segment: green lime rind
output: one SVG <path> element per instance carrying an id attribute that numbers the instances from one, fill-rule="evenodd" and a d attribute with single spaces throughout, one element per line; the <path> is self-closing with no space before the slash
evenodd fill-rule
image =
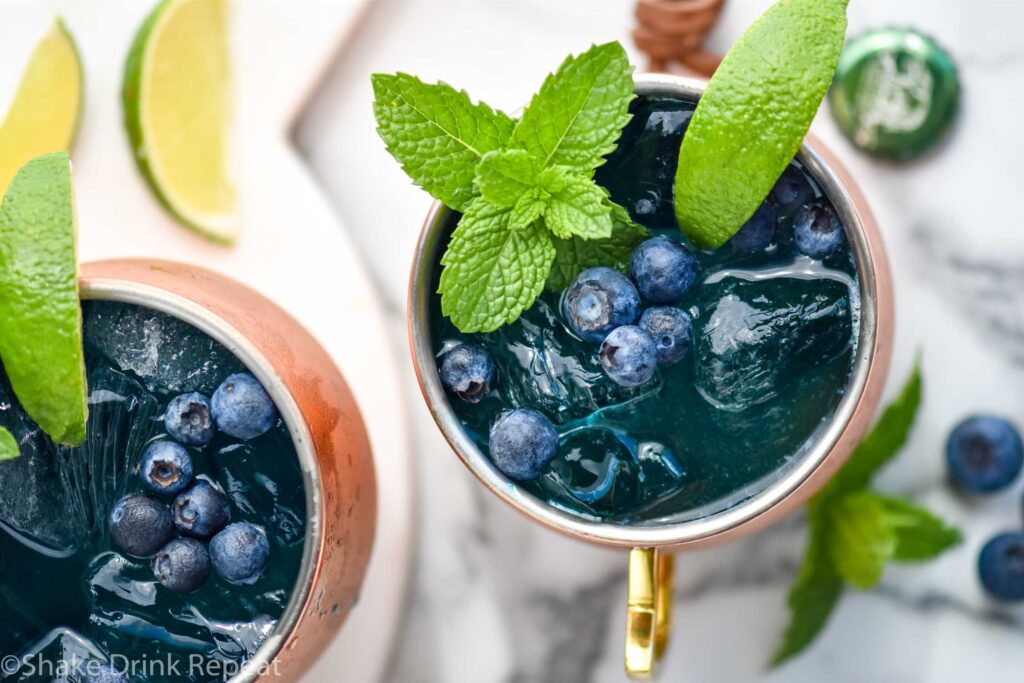
<path id="1" fill-rule="evenodd" d="M 12 460 L 20 456 L 20 449 L 16 439 L 11 432 L 4 428 L 0 427 L 0 461 Z"/>
<path id="2" fill-rule="evenodd" d="M 87 411 L 81 311 L 79 300 L 75 219 L 69 155 L 65 151 L 38 156 L 24 165 L 14 177 L 0 206 L 0 358 L 16 395 L 28 415 L 56 442 L 74 446 L 85 441 Z"/>
<path id="3" fill-rule="evenodd" d="M 124 125 L 135 161 L 142 176 L 158 201 L 177 222 L 212 242 L 230 247 L 235 241 L 233 237 L 212 230 L 190 219 L 175 207 L 171 200 L 162 189 L 152 169 L 142 128 L 140 98 L 146 51 L 151 34 L 159 22 L 164 12 L 174 4 L 175 0 L 161 0 L 150 13 L 139 28 L 130 47 L 125 64 L 122 88 L 122 103 L 124 118 Z"/>
<path id="4" fill-rule="evenodd" d="M 755 22 L 730 50 L 703 93 L 682 143 L 675 182 L 675 210 L 679 226 L 690 240 L 702 248 L 715 248 L 727 242 L 755 212 L 800 147 L 831 82 L 842 50 L 847 25 L 845 0 L 780 0 Z"/>

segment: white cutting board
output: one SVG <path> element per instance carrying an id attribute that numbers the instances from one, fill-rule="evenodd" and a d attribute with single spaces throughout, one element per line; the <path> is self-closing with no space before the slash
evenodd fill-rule
<path id="1" fill-rule="evenodd" d="M 0 0 L 0 112 L 4 112 L 32 48 L 56 13 L 63 17 L 78 44 L 85 70 L 85 99 L 82 127 L 72 155 L 80 233 L 81 261 L 115 257 L 157 257 L 197 264 L 232 276 L 271 298 L 295 316 L 319 339 L 346 376 L 365 417 L 375 457 L 379 492 L 377 540 L 360 601 L 337 639 L 305 681 L 372 683 L 382 678 L 403 610 L 413 551 L 414 468 L 394 349 L 398 345 L 386 336 L 377 296 L 346 233 L 288 139 L 291 122 L 340 43 L 355 25 L 368 0 L 236 0 L 233 6 L 232 30 L 237 176 L 243 212 L 243 233 L 236 247 L 227 249 L 209 244 L 175 224 L 156 203 L 134 166 L 123 129 L 120 90 L 124 60 L 134 33 L 156 0 Z"/>

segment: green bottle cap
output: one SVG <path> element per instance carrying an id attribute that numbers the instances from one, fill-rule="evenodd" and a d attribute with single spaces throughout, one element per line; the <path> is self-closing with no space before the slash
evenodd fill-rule
<path id="1" fill-rule="evenodd" d="M 829 97 L 832 114 L 842 130 L 857 147 L 875 155 L 902 160 L 917 156 L 936 145 L 949 131 L 959 109 L 960 87 L 956 67 L 948 53 L 929 37 L 912 29 L 882 29 L 868 32 L 848 42 L 840 59 Z"/>

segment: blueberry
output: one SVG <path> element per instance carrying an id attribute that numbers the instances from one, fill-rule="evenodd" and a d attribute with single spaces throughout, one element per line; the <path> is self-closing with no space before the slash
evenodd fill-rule
<path id="1" fill-rule="evenodd" d="M 269 556 L 270 550 L 268 539 L 263 528 L 246 522 L 238 522 L 227 526 L 210 540 L 210 555 L 214 569 L 219 576 L 229 583 L 247 585 L 253 584 L 261 577 Z"/>
<path id="2" fill-rule="evenodd" d="M 84 665 L 84 683 L 128 683 L 129 679 L 126 673 L 110 664 L 102 662 L 90 661 Z"/>
<path id="3" fill-rule="evenodd" d="M 632 282 L 619 271 L 606 267 L 596 267 L 583 270 L 568 288 L 562 300 L 562 310 L 567 323 L 574 333 L 586 341 L 600 343 L 610 331 L 622 325 L 633 324 L 639 313 L 640 297 Z"/>
<path id="4" fill-rule="evenodd" d="M 193 392 L 180 395 L 171 400 L 166 410 L 164 420 L 167 433 L 178 442 L 193 446 L 205 445 L 213 438 L 215 431 L 210 412 L 209 398 L 201 394 Z"/>
<path id="5" fill-rule="evenodd" d="M 1020 435 L 1010 423 L 999 417 L 983 415 L 968 418 L 955 427 L 948 439 L 946 450 L 947 465 L 953 482 L 967 491 L 981 493 L 994 492 L 1009 486 L 1018 475 L 1024 464 L 1024 449 Z"/>
<path id="6" fill-rule="evenodd" d="M 790 164 L 777 181 L 771 192 L 770 197 L 775 204 L 782 208 L 806 204 L 815 198 L 815 191 L 803 171 L 797 166 Z"/>
<path id="7" fill-rule="evenodd" d="M 778 217 L 776 208 L 768 202 L 764 202 L 738 232 L 731 238 L 730 243 L 733 250 L 742 254 L 751 254 L 762 250 L 768 247 L 774 239 Z"/>
<path id="8" fill-rule="evenodd" d="M 211 409 L 214 421 L 220 430 L 236 438 L 248 440 L 264 434 L 272 428 L 277 417 L 277 410 L 271 398 L 255 377 L 247 373 L 240 373 L 229 376 L 218 388 L 213 395 L 211 402 Z"/>
<path id="9" fill-rule="evenodd" d="M 652 303 L 671 303 L 677 300 L 693 286 L 697 279 L 698 265 L 695 256 L 683 245 L 665 236 L 657 236 L 644 241 L 633 253 L 630 263 L 630 273 L 642 297 Z"/>
<path id="10" fill-rule="evenodd" d="M 537 411 L 520 409 L 502 412 L 490 429 L 489 438 L 489 451 L 494 464 L 504 473 L 514 480 L 529 480 L 538 477 L 557 453 L 559 438 L 557 432 L 549 419 Z"/>
<path id="11" fill-rule="evenodd" d="M 165 587 L 177 593 L 190 593 L 202 586 L 209 579 L 211 564 L 210 554 L 204 542 L 191 538 L 178 538 L 169 542 L 153 557 L 151 565 L 154 576 Z"/>
<path id="12" fill-rule="evenodd" d="M 981 550 L 978 560 L 978 571 L 981 582 L 986 591 L 994 598 L 1004 601 L 1024 601 L 1024 532 L 1002 533 L 989 540 Z"/>
<path id="13" fill-rule="evenodd" d="M 661 364 L 673 364 L 682 359 L 688 351 L 692 342 L 692 321 L 689 314 L 677 308 L 671 307 L 653 307 L 646 310 L 641 316 L 638 326 L 649 334 L 655 342 L 657 361 Z"/>
<path id="14" fill-rule="evenodd" d="M 162 503 L 138 492 L 123 497 L 115 503 L 109 516 L 108 527 L 113 545 L 123 552 L 133 556 L 146 557 L 152 555 L 169 541 L 174 534 L 174 526 L 170 510 Z"/>
<path id="15" fill-rule="evenodd" d="M 176 442 L 161 439 L 150 444 L 143 452 L 139 473 L 142 483 L 153 492 L 163 494 L 172 494 L 180 492 L 189 484 L 193 476 L 193 468 L 191 458 L 185 448 Z"/>
<path id="16" fill-rule="evenodd" d="M 846 244 L 846 238 L 842 223 L 829 203 L 823 200 L 817 200 L 803 207 L 798 211 L 794 219 L 794 240 L 799 251 L 812 258 L 822 260 L 838 252 Z"/>
<path id="17" fill-rule="evenodd" d="M 439 372 L 442 383 L 450 391 L 469 403 L 477 403 L 490 392 L 495 376 L 495 364 L 489 352 L 478 344 L 464 343 L 445 353 Z"/>
<path id="18" fill-rule="evenodd" d="M 197 538 L 208 539 L 221 530 L 230 521 L 230 506 L 225 494 L 206 480 L 198 480 L 192 487 L 177 496 L 172 505 L 172 513 L 174 524 L 181 532 Z"/>
<path id="19" fill-rule="evenodd" d="M 601 363 L 607 375 L 616 383 L 625 387 L 637 387 L 647 382 L 654 374 L 657 364 L 657 347 L 651 335 L 639 327 L 629 325 L 620 327 L 612 331 L 601 345 L 600 354 Z"/>

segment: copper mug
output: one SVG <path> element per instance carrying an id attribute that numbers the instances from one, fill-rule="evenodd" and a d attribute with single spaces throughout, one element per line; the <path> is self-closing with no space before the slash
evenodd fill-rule
<path id="1" fill-rule="evenodd" d="M 411 274 L 408 319 L 412 355 L 421 390 L 435 421 L 459 458 L 493 493 L 535 521 L 574 538 L 602 545 L 630 548 L 625 667 L 632 678 L 649 678 L 665 647 L 670 629 L 673 552 L 699 548 L 759 531 L 802 505 L 834 475 L 867 432 L 882 392 L 890 360 L 893 331 L 893 305 L 891 275 L 879 232 L 863 197 L 836 160 L 816 141 L 808 138 L 797 155 L 831 201 L 843 221 L 859 273 L 861 306 L 859 341 L 847 390 L 827 428 L 805 450 L 805 454 L 781 468 L 759 493 L 705 517 L 683 521 L 649 521 L 637 526 L 586 520 L 557 509 L 532 496 L 500 472 L 463 431 L 438 376 L 429 327 L 431 288 L 444 239 L 449 210 L 436 202 L 427 218 L 419 240 Z M 646 96 L 669 95 L 697 101 L 707 82 L 662 74 L 635 75 L 635 92 Z"/>
<path id="2" fill-rule="evenodd" d="M 369 442 L 360 413 L 347 384 L 326 352 L 296 320 L 263 296 L 227 277 L 196 267 L 166 261 L 129 259 L 84 263 L 80 277 L 81 297 L 86 300 L 109 300 L 139 305 L 171 315 L 201 330 L 233 352 L 261 382 L 275 402 L 292 436 L 303 474 L 306 497 L 306 534 L 300 572 L 284 613 L 254 656 L 230 679 L 234 683 L 296 681 L 317 658 L 343 624 L 358 595 L 369 559 L 376 523 L 376 486 Z"/>

